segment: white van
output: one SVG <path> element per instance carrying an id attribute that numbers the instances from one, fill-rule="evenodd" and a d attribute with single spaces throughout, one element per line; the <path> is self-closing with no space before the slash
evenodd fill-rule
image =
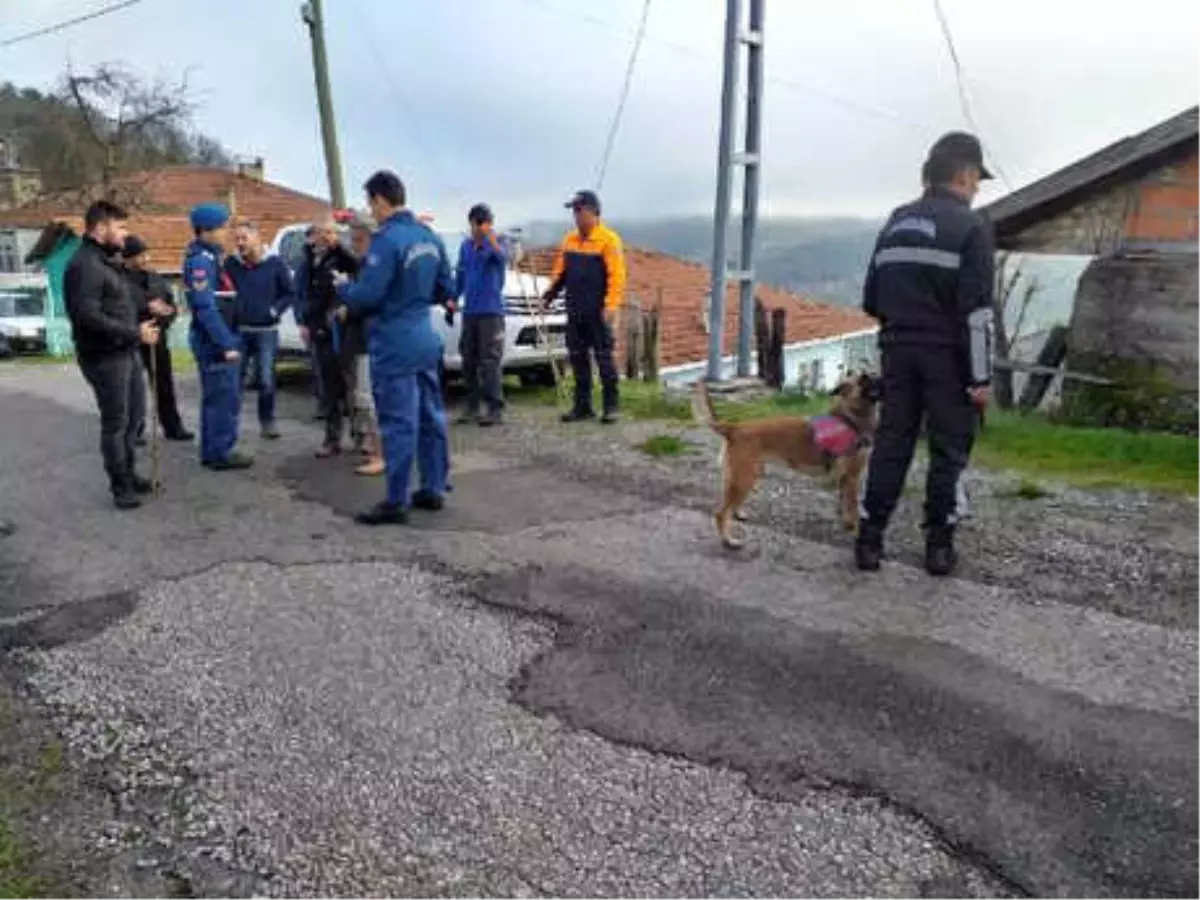
<path id="1" fill-rule="evenodd" d="M 506 305 L 506 342 L 503 362 L 505 374 L 516 374 L 524 385 L 554 384 L 551 360 L 561 366 L 567 355 L 565 344 L 566 316 L 563 301 L 558 299 L 547 313 L 540 313 L 540 296 L 549 286 L 549 279 L 520 272 L 511 267 L 506 274 L 504 289 Z M 442 338 L 445 347 L 443 362 L 446 374 L 451 377 L 461 374 L 462 363 L 459 347 L 462 315 L 455 315 L 453 326 L 446 324 L 444 308 L 434 306 L 431 311 L 433 325 Z M 310 223 L 298 223 L 281 228 L 271 243 L 270 252 L 279 255 L 294 273 L 302 259 L 305 235 Z M 289 311 L 280 322 L 280 355 L 305 355 L 307 351 L 300 339 L 299 331 L 293 312 Z M 439 232 L 452 262 L 455 264 L 464 233 Z M 348 227 L 342 226 L 340 232 L 343 243 L 349 243 Z"/>

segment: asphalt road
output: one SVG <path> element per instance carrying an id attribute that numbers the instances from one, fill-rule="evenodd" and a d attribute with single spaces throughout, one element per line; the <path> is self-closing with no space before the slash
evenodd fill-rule
<path id="1" fill-rule="evenodd" d="M 68 367 L 0 368 L 0 517 L 16 527 L 0 544 L 0 637 L 14 684 L 113 800 L 105 822 L 81 816 L 75 831 L 111 883 L 113 854 L 126 853 L 133 868 L 184 880 L 196 894 L 545 895 L 1197 896 L 1197 631 L 1085 603 L 1077 587 L 1023 592 L 1021 572 L 931 582 L 902 556 L 870 579 L 849 570 L 845 542 L 832 528 L 774 526 L 811 517 L 819 487 L 775 494 L 742 555 L 719 551 L 701 498 L 714 487 L 711 461 L 648 461 L 629 448 L 644 427 L 570 436 L 521 416 L 501 433 L 458 430 L 450 506 L 401 530 L 358 530 L 344 514 L 374 499 L 380 483 L 354 478 L 346 461 L 315 461 L 316 430 L 302 391 L 285 399 L 284 440 L 260 447 L 251 473 L 201 471 L 187 448 L 166 447 L 166 495 L 140 512 L 120 516 L 108 507 L 96 448 L 97 424 L 80 377 Z M 1171 510 L 1181 531 L 1161 530 L 1161 549 L 1138 555 L 1137 588 L 1099 578 L 1096 594 L 1157 590 L 1181 608 L 1195 605 L 1195 504 Z M 1103 514 L 1110 532 L 1141 513 Z M 1097 546 L 1112 535 L 1088 520 Z M 1063 505 L 1041 517 L 1077 515 Z"/>

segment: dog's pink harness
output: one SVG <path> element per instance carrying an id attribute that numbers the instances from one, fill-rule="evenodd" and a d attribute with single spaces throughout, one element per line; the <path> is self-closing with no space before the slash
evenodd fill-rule
<path id="1" fill-rule="evenodd" d="M 833 459 L 848 456 L 857 451 L 862 444 L 859 432 L 839 416 L 827 415 L 810 418 L 809 424 L 814 442 L 827 458 Z"/>

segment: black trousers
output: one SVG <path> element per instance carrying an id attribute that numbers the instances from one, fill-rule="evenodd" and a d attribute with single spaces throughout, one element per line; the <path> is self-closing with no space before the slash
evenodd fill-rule
<path id="1" fill-rule="evenodd" d="M 926 528 L 942 528 L 956 524 L 959 479 L 967 464 L 976 433 L 978 415 L 968 396 L 962 363 L 954 349 L 932 346 L 897 346 L 885 348 L 882 358 L 883 401 L 875 445 L 872 449 L 862 509 L 864 523 L 879 529 L 886 527 L 903 490 L 924 418 L 927 427 L 930 462 L 927 476 L 924 515 Z"/>
<path id="2" fill-rule="evenodd" d="M 462 359 L 462 372 L 466 390 L 466 408 L 469 413 L 477 412 L 482 398 L 490 413 L 500 412 L 505 406 L 502 393 L 502 364 L 505 341 L 505 319 L 503 315 L 463 316 L 459 348 Z"/>
<path id="3" fill-rule="evenodd" d="M 352 416 L 350 405 L 351 398 L 348 392 L 342 360 L 335 347 L 331 333 L 325 331 L 312 334 L 312 352 L 317 364 L 322 391 L 321 406 L 325 419 L 325 442 L 330 443 L 339 443 L 344 433 L 346 420 Z"/>
<path id="4" fill-rule="evenodd" d="M 568 308 L 566 331 L 566 344 L 575 382 L 574 411 L 582 413 L 592 412 L 592 380 L 591 357 L 594 355 L 601 382 L 604 411 L 616 412 L 619 401 L 618 373 L 614 363 L 614 340 L 611 328 L 604 320 L 602 308 L 581 310 Z"/>
<path id="5" fill-rule="evenodd" d="M 165 435 L 170 436 L 178 435 L 184 431 L 182 420 L 178 408 L 173 379 L 171 356 L 166 340 L 166 335 L 164 331 L 156 345 L 140 345 L 141 360 L 145 368 L 146 377 L 149 382 L 153 371 L 158 378 L 152 385 L 159 422 Z M 152 357 L 154 366 L 152 370 Z"/>
<path id="6" fill-rule="evenodd" d="M 132 348 L 124 352 L 79 358 L 82 373 L 93 389 L 101 417 L 101 434 L 100 447 L 105 469 L 113 492 L 128 490 L 134 471 L 137 434 L 145 414 L 145 383 L 142 376 L 142 365 L 137 351 Z"/>

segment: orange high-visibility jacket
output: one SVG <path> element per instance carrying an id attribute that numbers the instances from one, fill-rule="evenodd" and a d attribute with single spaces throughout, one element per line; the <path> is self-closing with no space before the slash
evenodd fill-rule
<path id="1" fill-rule="evenodd" d="M 575 229 L 566 235 L 555 257 L 551 277 L 553 283 L 549 293 L 555 295 L 565 289 L 569 311 L 597 311 L 618 309 L 622 303 L 626 280 L 626 269 L 621 240 L 617 233 L 602 223 L 598 223 L 586 239 Z"/>

